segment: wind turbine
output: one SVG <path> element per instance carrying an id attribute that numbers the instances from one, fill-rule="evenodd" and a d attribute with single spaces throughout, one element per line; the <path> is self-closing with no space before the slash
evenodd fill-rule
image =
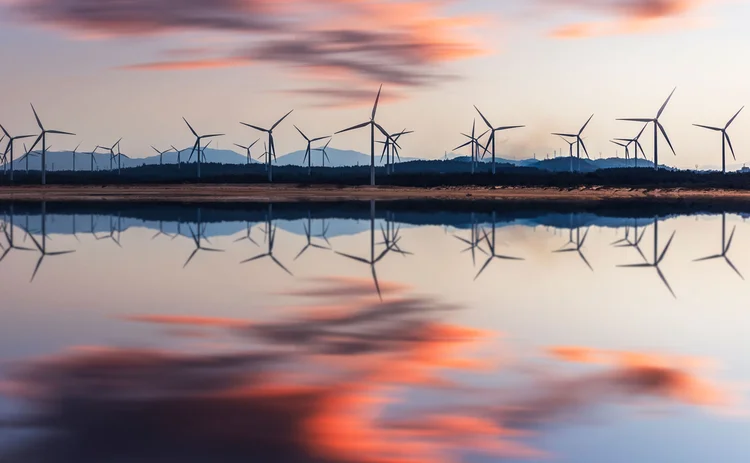
<path id="1" fill-rule="evenodd" d="M 380 96 L 382 89 L 382 84 L 381 84 L 377 94 L 374 106 L 372 111 L 370 121 L 365 122 L 334 133 L 338 134 L 370 126 L 371 137 L 370 141 L 371 153 L 370 176 L 370 185 L 375 187 L 375 128 L 377 127 L 380 132 L 385 136 L 388 137 L 389 135 L 375 120 L 376 113 Z"/>
<path id="2" fill-rule="evenodd" d="M 27 175 L 29 171 L 29 157 L 32 156 L 40 156 L 40 153 L 36 152 L 29 151 L 27 148 L 25 142 L 23 145 L 25 154 L 17 161 L 19 162 L 22 160 L 26 161 L 25 162 L 25 169 Z M 47 147 L 50 148 L 52 147 Z"/>
<path id="3" fill-rule="evenodd" d="M 586 239 L 588 235 L 589 229 L 587 229 L 582 238 L 580 232 L 580 227 L 576 227 L 576 236 L 575 241 L 569 239 L 569 244 L 573 244 L 573 247 L 564 247 L 553 252 L 557 253 L 561 253 L 576 252 L 591 271 L 593 272 L 594 270 L 585 256 L 582 251 Z M 572 233 L 572 227 L 571 230 Z"/>
<path id="4" fill-rule="evenodd" d="M 652 268 L 656 269 L 658 275 L 671 294 L 676 298 L 675 294 L 659 267 L 665 257 L 674 237 L 676 232 L 673 232 L 665 247 L 659 255 L 658 252 L 658 218 L 654 218 L 654 238 L 653 259 L 653 263 L 646 262 L 638 264 L 618 265 L 618 267 L 625 268 Z"/>
<path id="5" fill-rule="evenodd" d="M 55 256 L 67 254 L 75 252 L 74 250 L 60 251 L 53 252 L 47 251 L 46 244 L 47 237 L 46 230 L 46 202 L 42 202 L 42 207 L 41 241 L 37 241 L 33 234 L 26 231 L 41 254 L 38 260 L 30 281 L 33 282 L 38 271 L 45 257 L 50 256 Z"/>
<path id="6" fill-rule="evenodd" d="M 285 119 L 294 111 L 291 110 L 282 117 L 268 129 L 263 128 L 242 122 L 239 122 L 243 125 L 268 134 L 268 144 L 265 155 L 266 159 L 266 165 L 268 173 L 268 181 L 272 183 L 272 159 L 276 161 L 276 152 L 273 135 L 273 130 L 277 128 L 281 123 Z"/>
<path id="7" fill-rule="evenodd" d="M 677 88 L 675 87 L 659 110 L 655 118 L 629 118 L 619 119 L 617 120 L 626 121 L 647 123 L 653 123 L 654 131 L 654 159 L 655 169 L 659 170 L 658 159 L 658 132 L 661 131 L 670 148 L 676 157 L 676 153 L 666 132 L 663 126 L 659 121 L 659 119 Z"/>
<path id="8" fill-rule="evenodd" d="M 476 281 L 479 277 L 494 259 L 517 261 L 525 260 L 522 258 L 496 254 L 496 215 L 493 210 L 492 216 L 491 235 L 491 239 L 486 230 L 482 230 L 483 234 L 483 240 L 486 242 L 489 249 L 488 258 L 477 274 L 474 279 Z"/>
<path id="9" fill-rule="evenodd" d="M 174 148 L 170 148 L 166 150 L 162 151 L 159 150 L 152 145 L 152 149 L 159 155 L 160 161 L 160 166 L 163 165 L 163 154 L 164 154 L 172 150 Z"/>
<path id="10" fill-rule="evenodd" d="M 251 149 L 259 140 L 260 139 L 256 139 L 253 143 L 247 146 L 240 145 L 235 143 L 234 145 L 246 151 L 247 160 L 246 164 L 249 165 L 252 157 L 251 153 Z"/>
<path id="11" fill-rule="evenodd" d="M 479 157 L 480 140 L 490 131 L 488 130 L 478 137 L 475 136 L 476 132 L 476 121 L 475 118 L 472 127 L 471 135 L 463 133 L 461 134 L 470 140 L 456 148 L 452 151 L 456 151 L 463 148 L 467 146 L 471 146 L 471 173 L 474 174 L 475 172 L 475 167 Z"/>
<path id="12" fill-rule="evenodd" d="M 485 154 L 490 144 L 492 145 L 492 174 L 494 175 L 496 172 L 496 151 L 495 140 L 496 142 L 495 134 L 500 131 L 503 131 L 513 129 L 526 127 L 521 125 L 494 127 L 475 105 L 474 107 L 481 117 L 487 126 L 491 133 L 484 150 Z"/>
<path id="13" fill-rule="evenodd" d="M 116 156 L 115 152 L 115 148 L 118 147 L 119 144 L 122 139 L 121 137 L 117 142 L 110 147 L 102 146 L 97 146 L 105 151 L 109 151 L 110 154 L 109 159 L 109 163 L 110 165 L 109 170 L 112 171 L 114 167 L 113 168 L 113 163 L 114 159 Z"/>
<path id="14" fill-rule="evenodd" d="M 189 161 L 192 157 L 196 150 L 198 151 L 197 164 L 197 178 L 201 178 L 201 161 L 200 157 L 201 151 L 201 141 L 204 139 L 217 137 L 222 136 L 225 134 L 220 134 L 198 135 L 197 133 L 185 118 L 183 116 L 183 119 L 189 128 L 192 133 L 196 138 L 196 140 L 191 150 Z"/>
<path id="15" fill-rule="evenodd" d="M 67 132 L 55 130 L 48 130 L 44 129 L 43 125 L 32 103 L 31 107 L 41 132 L 40 134 L 30 149 L 32 151 L 41 140 L 42 145 L 41 158 L 41 168 L 42 176 L 41 181 L 44 186 L 46 183 L 46 153 L 47 149 L 46 142 L 46 138 L 47 134 L 69 135 L 74 136 L 75 134 Z"/>
<path id="16" fill-rule="evenodd" d="M 246 221 L 246 235 L 239 238 L 235 240 L 235 242 L 244 241 L 242 240 L 247 240 L 257 246 L 258 246 L 258 243 L 253 239 L 251 235 L 253 226 L 251 225 L 249 221 Z"/>
<path id="17" fill-rule="evenodd" d="M 318 151 L 321 152 L 322 167 L 325 167 L 325 160 L 328 159 L 330 165 L 330 158 L 328 157 L 327 150 L 332 140 L 332 136 L 326 143 L 323 147 L 319 148 L 315 148 L 314 151 Z"/>
<path id="18" fill-rule="evenodd" d="M 722 212 L 722 250 L 720 254 L 713 255 L 697 259 L 693 261 L 698 262 L 719 259 L 724 259 L 725 261 L 740 278 L 744 280 L 744 278 L 740 272 L 731 261 L 727 255 L 731 246 L 735 231 L 736 231 L 736 226 L 734 226 L 727 242 L 726 237 L 726 213 Z"/>
<path id="19" fill-rule="evenodd" d="M 14 179 L 14 141 L 33 137 L 35 135 L 22 135 L 13 137 L 9 133 L 1 124 L 0 128 L 8 139 L 8 140 L 3 156 L 4 160 L 7 161 L 8 153 L 10 156 L 10 180 L 13 181 Z"/>
<path id="20" fill-rule="evenodd" d="M 326 139 L 332 138 L 329 136 L 319 137 L 311 139 L 306 136 L 295 124 L 294 126 L 295 128 L 305 140 L 306 140 L 307 144 L 305 152 L 305 155 L 303 159 L 303 165 L 305 160 L 309 161 L 308 162 L 308 175 L 311 175 L 311 170 L 312 166 L 311 161 L 311 147 L 312 143 Z"/>
<path id="21" fill-rule="evenodd" d="M 386 156 L 391 155 L 385 159 L 387 160 L 386 166 L 388 174 L 392 173 L 395 169 L 396 158 L 400 161 L 399 149 L 402 147 L 398 144 L 398 140 L 404 135 L 415 133 L 412 131 L 408 131 L 405 129 L 399 133 L 388 135 L 385 142 L 386 150 Z M 381 160 L 382 162 L 382 155 Z"/>
<path id="22" fill-rule="evenodd" d="M 267 144 L 268 143 L 264 142 L 264 151 L 260 156 L 259 154 L 258 159 L 264 158 L 264 162 L 265 170 L 268 171 L 268 165 L 269 167 L 268 159 L 270 155 L 268 149 Z"/>
<path id="23" fill-rule="evenodd" d="M 571 138 L 574 138 L 576 141 L 576 156 L 578 160 L 578 169 L 580 172 L 580 148 L 583 147 L 585 153 L 588 159 L 590 157 L 588 153 L 584 142 L 581 136 L 588 125 L 594 116 L 593 113 L 586 122 L 581 128 L 578 133 L 574 134 L 566 133 L 553 133 L 553 134 L 561 137 L 567 141 Z"/>
<path id="24" fill-rule="evenodd" d="M 187 151 L 187 149 L 179 150 L 173 145 L 171 145 L 171 147 L 177 154 L 177 160 L 178 170 L 180 169 L 181 165 L 181 153 L 185 151 Z"/>
<path id="25" fill-rule="evenodd" d="M 561 136 L 560 138 L 562 138 L 569 146 L 570 169 L 570 172 L 573 172 L 573 158 L 574 160 L 573 153 L 573 146 L 577 144 L 577 140 L 571 141 L 570 141 L 566 138 Z"/>
<path id="26" fill-rule="evenodd" d="M 726 145 L 728 144 L 730 148 L 732 156 L 736 160 L 735 153 L 730 139 L 728 135 L 727 130 L 737 117 L 744 108 L 744 105 L 727 123 L 723 128 L 709 126 L 698 124 L 692 124 L 695 126 L 714 131 L 719 131 L 722 135 L 722 173 L 726 174 Z"/>
<path id="27" fill-rule="evenodd" d="M 107 148 L 102 147 L 98 144 L 90 154 L 91 158 L 90 163 L 90 168 L 91 172 L 94 172 L 95 163 L 98 171 L 98 161 L 96 161 L 95 156 L 97 150 L 101 148 L 105 149 Z"/>
<path id="28" fill-rule="evenodd" d="M 623 138 L 616 138 L 613 140 L 620 142 L 625 142 L 629 147 L 631 144 L 635 144 L 635 153 L 633 157 L 634 161 L 634 167 L 638 168 L 637 167 L 638 155 L 638 150 L 640 150 L 645 160 L 646 160 L 646 156 L 642 146 L 639 140 L 643 134 L 648 125 L 646 123 L 636 137 L 631 139 Z"/>
<path id="29" fill-rule="evenodd" d="M 627 161 L 629 158 L 629 148 L 630 144 L 629 144 L 614 140 L 610 140 L 610 142 L 618 146 L 623 147 L 625 151 L 625 156 L 626 164 L 627 166 Z"/>

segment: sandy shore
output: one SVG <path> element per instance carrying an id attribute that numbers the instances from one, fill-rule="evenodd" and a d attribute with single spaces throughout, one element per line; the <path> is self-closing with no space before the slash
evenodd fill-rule
<path id="1" fill-rule="evenodd" d="M 710 201 L 750 201 L 750 191 L 730 190 L 658 189 L 647 189 L 584 187 L 573 189 L 506 187 L 447 187 L 433 188 L 317 186 L 308 188 L 288 185 L 269 186 L 262 185 L 148 185 L 142 186 L 52 186 L 0 187 L 0 200 L 33 201 L 138 201 L 151 202 L 155 201 L 178 202 L 269 202 L 367 200 L 470 200 L 582 202 L 612 200 L 638 200 L 657 201 L 661 200 Z"/>

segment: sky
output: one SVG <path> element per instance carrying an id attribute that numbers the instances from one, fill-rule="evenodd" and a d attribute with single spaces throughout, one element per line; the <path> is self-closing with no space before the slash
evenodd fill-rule
<path id="1" fill-rule="evenodd" d="M 295 112 L 275 131 L 278 154 L 305 148 L 293 123 L 312 137 L 327 135 L 368 119 L 380 83 L 384 87 L 377 120 L 390 131 L 415 130 L 401 145 L 404 157 L 438 158 L 464 142 L 460 133 L 470 131 L 473 119 L 482 124 L 472 105 L 477 105 L 494 125 L 527 125 L 498 136 L 498 155 L 515 159 L 551 155 L 568 147 L 550 132 L 575 132 L 594 114 L 584 135 L 591 157 L 614 156 L 618 149 L 609 139 L 634 137 L 641 127 L 638 123 L 615 121 L 619 117 L 653 117 L 673 88 L 678 87 L 661 119 L 678 153 L 674 157 L 660 140 L 660 161 L 683 168 L 720 166 L 721 137 L 691 124 L 722 126 L 750 99 L 750 90 L 743 80 L 750 69 L 736 52 L 750 37 L 742 19 L 750 16 L 750 4 L 743 0 L 524 0 L 485 2 L 474 0 L 204 0 L 0 0 L 0 83 L 0 122 L 13 134 L 36 131 L 29 103 L 34 104 L 47 128 L 72 131 L 77 137 L 49 139 L 53 150 L 71 149 L 82 141 L 82 150 L 113 143 L 123 136 L 122 151 L 135 158 L 151 155 L 150 147 L 192 146 L 191 134 L 181 118 L 185 116 L 200 133 L 224 132 L 219 148 L 252 142 L 261 135 L 239 123 L 269 126 L 291 109 Z M 750 157 L 750 135 L 743 129 L 750 117 L 742 112 L 730 132 L 738 161 L 729 160 L 730 166 L 741 167 Z M 365 130 L 335 136 L 332 147 L 368 151 L 368 137 Z M 642 138 L 649 159 L 654 151 L 651 130 Z"/>

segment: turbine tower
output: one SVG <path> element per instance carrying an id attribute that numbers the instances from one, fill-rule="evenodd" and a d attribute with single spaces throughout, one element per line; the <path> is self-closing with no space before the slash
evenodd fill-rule
<path id="1" fill-rule="evenodd" d="M 181 165 L 181 153 L 187 150 L 186 149 L 180 150 L 179 150 L 173 145 L 171 145 L 171 147 L 177 154 L 177 160 L 178 170 L 180 169 Z"/>
<path id="2" fill-rule="evenodd" d="M 273 130 L 277 128 L 294 110 L 291 110 L 282 117 L 268 129 L 249 124 L 240 121 L 241 124 L 251 128 L 268 134 L 268 140 L 267 153 L 265 154 L 266 160 L 266 166 L 268 174 L 268 181 L 272 183 L 272 159 L 276 161 L 276 152 L 273 135 Z"/>
<path id="3" fill-rule="evenodd" d="M 594 116 L 593 113 L 586 122 L 581 128 L 577 134 L 553 133 L 553 134 L 561 137 L 567 141 L 571 138 L 575 138 L 576 148 L 576 156 L 578 160 L 578 169 L 580 172 L 580 149 L 582 146 L 586 155 L 590 160 L 588 152 L 581 136 L 588 125 Z"/>
<path id="4" fill-rule="evenodd" d="M 481 117 L 487 126 L 491 134 L 484 149 L 485 154 L 490 144 L 492 145 L 492 174 L 494 175 L 496 172 L 496 147 L 495 143 L 496 139 L 495 136 L 496 132 L 525 127 L 526 126 L 520 125 L 508 126 L 494 127 L 475 105 L 474 107 Z"/>
<path id="5" fill-rule="evenodd" d="M 76 157 L 77 151 L 80 146 L 82 142 L 80 142 L 74 149 L 72 153 L 72 171 L 75 172 L 76 170 Z"/>
<path id="6" fill-rule="evenodd" d="M 318 137 L 311 139 L 306 136 L 295 124 L 294 126 L 295 128 L 305 140 L 306 140 L 307 144 L 305 152 L 305 155 L 303 159 L 303 165 L 306 159 L 308 163 L 308 176 L 312 175 L 311 174 L 311 170 L 312 166 L 311 161 L 311 147 L 312 143 L 323 140 L 331 138 L 331 136 Z"/>
<path id="7" fill-rule="evenodd" d="M 1 124 L 0 129 L 3 131 L 4 135 L 8 140 L 3 156 L 4 161 L 7 162 L 8 154 L 10 157 L 10 181 L 14 181 L 14 141 L 33 137 L 35 135 L 22 135 L 13 137 L 9 133 Z"/>
<path id="8" fill-rule="evenodd" d="M 370 185 L 375 187 L 375 128 L 377 127 L 380 132 L 385 136 L 388 137 L 389 135 L 375 120 L 376 113 L 380 96 L 382 89 L 382 83 L 378 91 L 371 115 L 371 117 L 369 121 L 359 124 L 337 132 L 334 134 L 338 134 L 362 128 L 369 126 L 371 134 L 370 144 L 371 152 L 370 177 Z"/>
<path id="9" fill-rule="evenodd" d="M 217 137 L 222 136 L 225 134 L 220 134 L 198 135 L 197 133 L 185 118 L 183 116 L 183 119 L 189 128 L 192 133 L 196 138 L 196 140 L 191 150 L 190 160 L 197 149 L 198 153 L 197 162 L 197 178 L 201 178 L 201 160 L 200 156 L 201 152 L 201 141 L 204 139 Z"/>
<path id="10" fill-rule="evenodd" d="M 246 164 L 249 165 L 252 157 L 251 152 L 252 147 L 261 139 L 256 139 L 254 142 L 247 146 L 240 145 L 235 143 L 234 145 L 246 151 L 247 160 Z"/>
<path id="11" fill-rule="evenodd" d="M 661 131 L 670 148 L 676 157 L 676 153 L 667 134 L 665 129 L 659 120 L 662 114 L 673 95 L 676 90 L 676 86 L 659 110 L 655 118 L 631 118 L 617 119 L 623 121 L 649 123 L 653 123 L 654 131 L 654 159 L 655 169 L 659 170 L 658 159 L 658 132 Z"/>
<path id="12" fill-rule="evenodd" d="M 55 130 L 46 130 L 43 125 L 32 103 L 31 107 L 41 132 L 29 151 L 33 151 L 37 144 L 41 141 L 42 146 L 41 157 L 41 181 L 42 185 L 46 185 L 46 150 L 47 152 L 46 138 L 47 134 L 68 135 L 74 136 L 75 134 L 67 132 Z"/>
<path id="13" fill-rule="evenodd" d="M 722 173 L 726 175 L 726 145 L 728 144 L 730 148 L 733 159 L 736 160 L 735 153 L 730 139 L 728 135 L 727 130 L 737 117 L 744 108 L 744 105 L 727 123 L 723 128 L 709 126 L 698 124 L 692 124 L 695 126 L 710 130 L 715 131 L 721 132 L 722 136 Z"/>

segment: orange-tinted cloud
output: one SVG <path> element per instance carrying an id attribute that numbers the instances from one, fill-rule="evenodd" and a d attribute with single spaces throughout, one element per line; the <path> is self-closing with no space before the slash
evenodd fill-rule
<path id="1" fill-rule="evenodd" d="M 598 20 L 568 24 L 563 25 L 551 31 L 550 36 L 557 38 L 568 39 L 607 35 L 614 35 L 669 30 L 686 26 L 690 27 L 697 23 L 690 16 L 705 4 L 714 0 L 539 0 L 544 7 L 561 7 L 567 10 L 574 9 L 583 13 L 601 16 Z"/>
<path id="2" fill-rule="evenodd" d="M 133 321 L 157 324 L 197 326 L 204 327 L 219 327 L 228 328 L 247 327 L 250 323 L 244 320 L 227 318 L 211 317 L 189 316 L 165 315 L 135 315 L 124 317 L 125 320 Z"/>
<path id="3" fill-rule="evenodd" d="M 315 2 L 300 0 L 273 1 L 269 0 L 165 0 L 157 2 L 149 0 L 15 0 L 13 10 L 22 18 L 33 23 L 65 30 L 80 36 L 98 37 L 107 36 L 131 37 L 185 32 L 215 32 L 230 33 L 238 39 L 248 41 L 246 46 L 206 56 L 203 48 L 192 57 L 183 51 L 181 61 L 159 60 L 124 66 L 134 70 L 184 70 L 227 67 L 262 62 L 292 67 L 294 76 L 301 70 L 321 74 L 348 75 L 349 93 L 339 92 L 336 96 L 340 101 L 350 96 L 353 103 L 360 101 L 358 91 L 371 90 L 375 81 L 402 87 L 415 87 L 436 84 L 452 78 L 439 71 L 442 63 L 473 57 L 487 52 L 486 48 L 470 37 L 470 31 L 482 22 L 473 16 L 448 13 L 443 1 L 397 0 L 322 0 Z"/>
<path id="4" fill-rule="evenodd" d="M 165 61 L 154 62 L 132 65 L 122 66 L 121 69 L 134 70 L 165 71 L 178 71 L 208 69 L 214 69 L 247 66 L 253 63 L 247 60 L 231 58 L 224 59 L 220 58 L 207 58 L 209 59 L 187 60 Z"/>

